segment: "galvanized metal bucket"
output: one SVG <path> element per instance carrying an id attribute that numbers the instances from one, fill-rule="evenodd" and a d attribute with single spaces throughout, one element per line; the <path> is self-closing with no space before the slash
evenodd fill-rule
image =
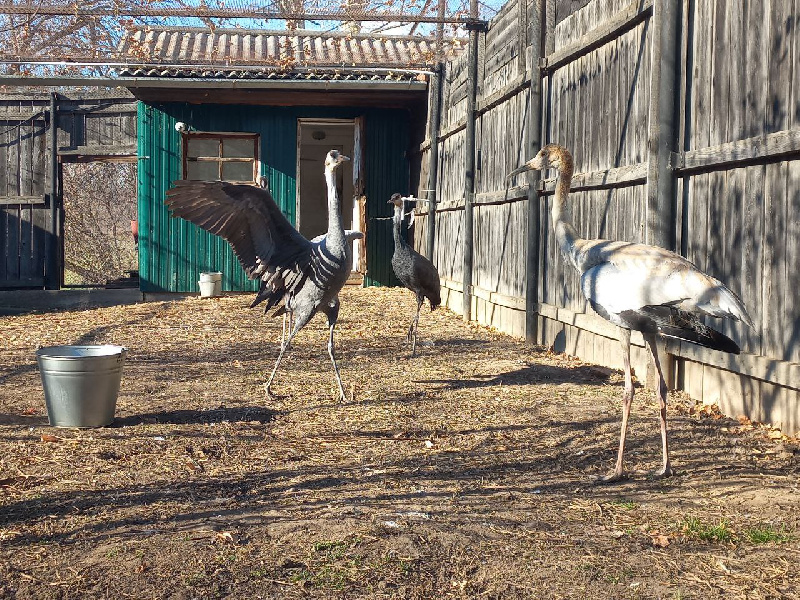
<path id="1" fill-rule="evenodd" d="M 114 345 L 66 345 L 40 348 L 36 354 L 42 380 L 50 425 L 58 427 L 100 427 L 108 425 L 113 421 L 121 380 L 123 365 L 127 350 L 123 347 Z"/>

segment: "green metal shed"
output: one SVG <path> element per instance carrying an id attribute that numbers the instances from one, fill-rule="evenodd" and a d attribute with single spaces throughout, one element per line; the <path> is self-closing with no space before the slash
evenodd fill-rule
<path id="1" fill-rule="evenodd" d="M 305 120 L 335 120 L 344 122 L 363 117 L 364 131 L 364 188 L 367 228 L 365 285 L 392 285 L 396 283 L 391 268 L 392 239 L 389 221 L 376 221 L 373 217 L 385 217 L 391 213 L 386 201 L 395 190 L 405 194 L 409 188 L 409 165 L 407 153 L 411 123 L 409 111 L 397 109 L 361 109 L 330 107 L 288 107 L 216 104 L 195 105 L 184 102 L 152 103 L 140 102 L 138 112 L 139 185 L 138 189 L 140 278 L 142 291 L 197 292 L 199 273 L 205 271 L 222 271 L 224 290 L 250 291 L 258 288 L 258 282 L 248 280 L 227 243 L 184 220 L 170 218 L 164 203 L 165 193 L 173 181 L 183 178 L 183 133 L 175 127 L 181 122 L 189 130 L 207 132 L 243 132 L 257 134 L 259 142 L 259 172 L 268 178 L 270 190 L 285 215 L 293 224 L 297 224 L 298 124 Z"/>
<path id="2" fill-rule="evenodd" d="M 156 53 L 167 66 L 157 68 L 128 66 L 119 72 L 127 88 L 138 98 L 138 144 L 139 272 L 142 292 L 196 292 L 201 271 L 222 271 L 225 291 L 254 291 L 259 283 L 248 280 L 227 243 L 186 221 L 171 218 L 164 204 L 165 192 L 178 179 L 221 179 L 253 184 L 260 175 L 267 178 L 270 191 L 288 220 L 308 238 L 322 232 L 325 193 L 321 165 L 327 151 L 335 147 L 354 157 L 353 164 L 343 169 L 342 195 L 346 228 L 365 230 L 367 240 L 358 248 L 365 285 L 396 285 L 390 263 L 393 247 L 390 220 L 375 220 L 392 215 L 387 201 L 393 192 L 405 193 L 417 187 L 409 179 L 419 172 L 419 146 L 424 137 L 428 92 L 426 65 L 408 68 L 413 62 L 409 57 L 427 57 L 416 38 L 387 36 L 364 45 L 351 36 L 325 37 L 315 33 L 312 45 L 302 31 L 296 34 L 236 30 L 208 33 L 165 28 L 128 37 L 132 54 L 143 49 Z M 297 63 L 290 69 L 263 66 L 197 66 L 197 56 L 215 56 L 216 61 L 236 63 L 270 48 L 305 48 L 302 65 Z M 386 63 L 392 55 L 407 66 Z M 332 57 L 343 64 L 331 65 Z"/>

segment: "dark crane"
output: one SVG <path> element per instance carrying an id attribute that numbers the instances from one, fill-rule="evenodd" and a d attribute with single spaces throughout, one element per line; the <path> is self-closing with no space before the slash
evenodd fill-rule
<path id="1" fill-rule="evenodd" d="M 573 157 L 564 147 L 550 144 L 541 149 L 534 158 L 510 173 L 510 177 L 528 170 L 555 168 L 559 173 L 551 214 L 556 240 L 563 254 L 581 275 L 582 292 L 595 312 L 621 328 L 625 382 L 621 431 L 617 459 L 613 472 L 600 481 L 611 482 L 623 478 L 623 455 L 629 415 L 634 393 L 630 362 L 630 338 L 632 330 L 641 332 L 648 347 L 659 378 L 657 394 L 659 402 L 663 461 L 659 476 L 669 476 L 673 473 L 669 459 L 666 416 L 667 387 L 658 357 L 656 339 L 658 335 L 687 341 L 737 355 L 740 347 L 731 339 L 704 324 L 697 315 L 731 318 L 742 321 L 752 328 L 753 323 L 740 298 L 720 281 L 702 272 L 690 261 L 666 249 L 649 245 L 600 239 L 592 240 L 582 239 L 568 218 L 566 204 L 573 172 Z"/>
<path id="2" fill-rule="evenodd" d="M 396 192 L 387 203 L 394 204 L 393 232 L 394 242 L 394 251 L 391 263 L 395 274 L 402 284 L 415 294 L 417 302 L 416 312 L 407 334 L 407 341 L 412 344 L 412 356 L 415 356 L 416 342 L 417 338 L 416 334 L 420 311 L 426 297 L 433 311 L 440 303 L 440 279 L 438 271 L 431 261 L 417 252 L 404 241 L 401 235 L 401 225 L 403 218 L 403 197 Z"/>
<path id="3" fill-rule="evenodd" d="M 350 159 L 332 149 L 325 159 L 325 175 L 328 186 L 328 232 L 320 239 L 313 243 L 301 235 L 283 215 L 269 192 L 261 187 L 217 181 L 177 181 L 167 193 L 166 203 L 174 215 L 188 220 L 229 242 L 248 276 L 262 281 L 261 289 L 251 307 L 266 301 L 265 312 L 282 302 L 283 306 L 275 314 L 289 313 L 290 333 L 282 342 L 280 352 L 266 386 L 266 393 L 271 396 L 271 385 L 281 361 L 293 338 L 319 310 L 327 316 L 329 329 L 328 349 L 342 401 L 345 395 L 335 356 L 333 334 L 339 311 L 339 293 L 352 271 L 352 248 L 343 228 L 334 173 L 341 163 Z"/>

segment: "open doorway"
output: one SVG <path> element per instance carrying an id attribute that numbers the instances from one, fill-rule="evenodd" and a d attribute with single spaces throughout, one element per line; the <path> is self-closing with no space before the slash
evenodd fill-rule
<path id="1" fill-rule="evenodd" d="M 64 218 L 63 224 L 64 256 L 64 287 L 138 287 L 137 164 L 133 162 L 86 161 L 62 164 L 62 175 Z"/>
<path id="2" fill-rule="evenodd" d="M 354 121 L 341 119 L 300 119 L 298 126 L 297 194 L 296 203 L 297 227 L 301 234 L 310 239 L 327 231 L 327 188 L 324 176 L 324 160 L 329 150 L 336 149 L 352 159 L 354 146 Z M 352 172 L 349 168 L 340 168 L 337 173 L 337 185 L 339 193 L 341 212 L 345 229 L 354 229 L 353 224 L 353 204 L 354 190 Z"/>

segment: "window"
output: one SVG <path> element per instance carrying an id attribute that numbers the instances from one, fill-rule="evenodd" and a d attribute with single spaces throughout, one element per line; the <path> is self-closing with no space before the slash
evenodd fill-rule
<path id="1" fill-rule="evenodd" d="M 183 178 L 189 180 L 220 180 L 243 183 L 253 183 L 258 175 L 258 159 L 259 135 L 249 133 L 224 133 L 192 132 L 183 134 Z"/>

